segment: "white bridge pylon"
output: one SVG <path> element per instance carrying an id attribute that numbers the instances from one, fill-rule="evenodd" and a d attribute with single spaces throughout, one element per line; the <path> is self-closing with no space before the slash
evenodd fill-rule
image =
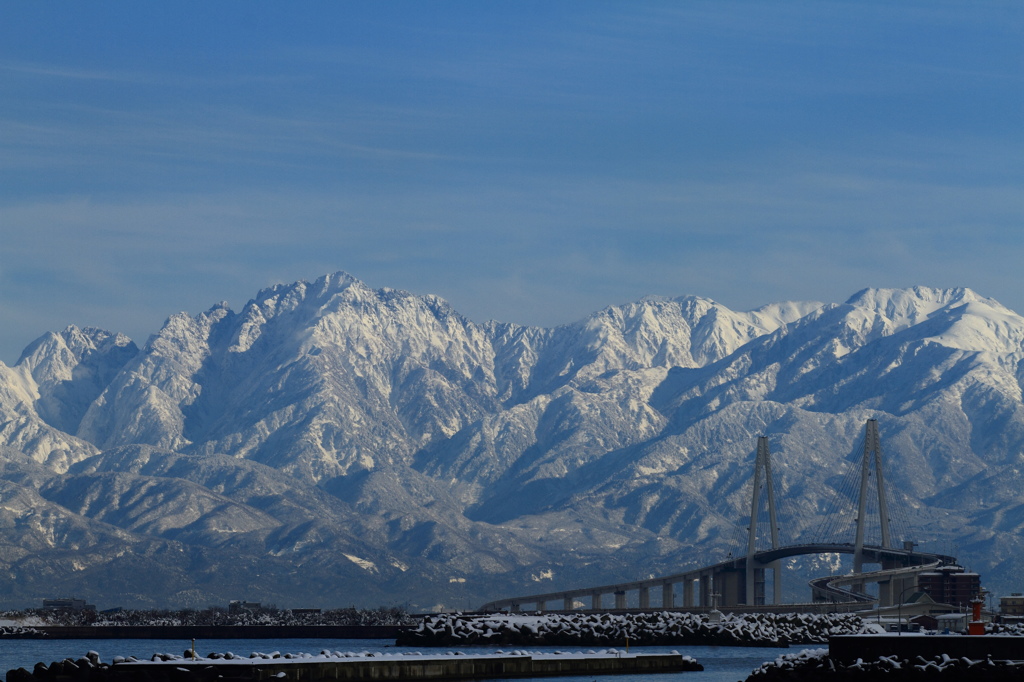
<path id="1" fill-rule="evenodd" d="M 877 602 L 884 606 L 890 605 L 910 586 L 914 586 L 918 574 L 940 565 L 956 564 L 956 557 L 915 551 L 911 542 L 898 549 L 892 544 L 877 420 L 867 421 L 860 480 L 857 524 L 854 542 L 836 540 L 784 546 L 780 544 L 771 456 L 767 437 L 759 436 L 755 461 L 747 551 L 745 555 L 730 556 L 718 563 L 673 574 L 593 587 L 583 587 L 495 600 L 480 607 L 483 612 L 504 609 L 519 611 L 524 604 L 533 604 L 537 610 L 573 611 L 589 601 L 589 610 L 604 611 L 607 597 L 614 597 L 613 611 L 653 609 L 652 598 L 660 595 L 660 609 L 797 610 L 810 606 L 840 610 L 862 610 L 867 602 Z M 802 604 L 782 604 L 781 560 L 791 557 L 823 554 L 853 554 L 855 569 L 850 576 L 832 576 L 812 581 L 812 603 Z M 870 482 L 873 470 L 876 481 L 882 545 L 865 544 Z M 770 548 L 757 549 L 758 518 L 763 500 L 767 507 Z M 873 597 L 864 593 L 864 582 L 879 585 L 879 597 Z M 765 575 L 772 571 L 772 602 L 768 604 Z M 881 565 L 881 570 L 863 573 L 864 563 Z M 627 593 L 636 593 L 635 606 L 628 606 Z M 854 585 L 855 590 L 842 590 L 839 585 Z"/>
<path id="2" fill-rule="evenodd" d="M 772 603 L 777 604 L 781 602 L 781 567 L 779 559 L 764 565 L 757 561 L 757 530 L 762 488 L 765 493 L 770 529 L 770 549 L 779 549 L 779 529 L 777 518 L 769 444 L 767 436 L 759 436 L 758 440 L 753 483 L 745 576 L 745 603 L 749 605 L 764 605 L 766 601 L 764 572 L 768 569 L 773 571 Z"/>
<path id="3" fill-rule="evenodd" d="M 757 547 L 757 520 L 760 513 L 760 498 L 763 490 L 766 497 L 770 528 L 771 550 L 778 549 L 779 543 L 774 488 L 770 450 L 767 437 L 761 435 L 758 440 L 751 504 L 746 567 L 746 605 L 762 605 L 767 603 L 764 576 L 765 570 L 771 569 L 774 575 L 773 604 L 781 604 L 781 572 L 778 560 L 763 564 L 756 561 Z M 870 479 L 874 474 L 881 539 L 880 548 L 893 549 L 890 531 L 890 521 L 882 462 L 881 441 L 877 419 L 869 419 L 866 423 L 863 455 L 861 463 L 853 558 L 853 575 L 864 575 L 865 551 L 865 533 L 868 520 L 868 510 Z M 872 581 L 862 579 L 852 581 L 860 592 L 864 592 L 864 584 Z"/>
<path id="4" fill-rule="evenodd" d="M 882 452 L 877 420 L 871 419 L 866 422 L 864 451 L 861 466 L 861 473 L 856 524 L 854 560 L 854 573 L 862 573 L 864 560 L 864 541 L 867 516 L 868 489 L 873 463 L 876 479 L 877 499 L 882 548 L 892 548 L 889 525 L 890 520 L 885 491 L 885 485 L 882 464 Z"/>

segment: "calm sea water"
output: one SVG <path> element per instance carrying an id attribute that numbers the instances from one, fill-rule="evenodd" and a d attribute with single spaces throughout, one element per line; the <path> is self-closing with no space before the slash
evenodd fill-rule
<path id="1" fill-rule="evenodd" d="M 31 670 L 37 662 L 49 663 L 66 658 L 79 658 L 91 650 L 99 653 L 102 661 L 110 662 L 114 656 L 134 656 L 148 659 L 153 653 L 168 653 L 183 654 L 191 645 L 191 640 L 0 640 L 0 674 L 5 677 L 8 670 L 22 667 Z M 442 652 L 455 649 L 432 649 L 393 647 L 392 640 L 270 639 L 239 639 L 233 640 L 197 640 L 196 651 L 199 655 L 230 652 L 246 656 L 252 652 L 310 653 L 316 654 L 323 650 L 360 652 L 364 651 L 390 653 L 409 651 Z M 705 672 L 685 674 L 685 679 L 694 682 L 736 682 L 744 680 L 754 668 L 787 652 L 793 652 L 797 649 L 714 647 L 631 647 L 630 652 L 665 653 L 675 650 L 695 658 L 705 666 Z M 676 674 L 659 675 L 625 675 L 606 678 L 615 682 L 666 682 L 680 679 Z M 591 648 L 541 647 L 527 647 L 531 651 L 587 651 Z M 495 652 L 499 647 L 468 647 L 460 649 L 468 654 Z M 594 679 L 592 675 L 578 678 L 555 678 L 569 682 Z"/>

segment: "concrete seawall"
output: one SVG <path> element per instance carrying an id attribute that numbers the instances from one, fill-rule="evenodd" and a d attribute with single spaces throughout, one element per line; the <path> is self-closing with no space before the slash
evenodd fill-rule
<path id="1" fill-rule="evenodd" d="M 945 654 L 954 658 L 964 657 L 975 660 L 983 660 L 987 658 L 1007 660 L 1024 660 L 1024 637 L 993 635 L 972 636 L 958 635 L 925 635 L 914 633 L 858 636 L 836 636 L 829 639 L 829 657 L 843 663 L 853 663 L 858 659 L 875 660 L 883 656 L 894 656 L 913 659 L 918 656 L 928 659 Z"/>
<path id="2" fill-rule="evenodd" d="M 634 655 L 617 652 L 596 654 L 531 654 L 523 653 L 482 655 L 388 655 L 345 657 L 311 656 L 303 658 L 205 659 L 194 661 L 177 657 L 171 660 L 119 662 L 111 665 L 89 666 L 85 660 L 69 666 L 67 661 L 44 666 L 37 665 L 33 673 L 23 669 L 8 672 L 7 682 L 63 682 L 204 682 L 227 679 L 243 682 L 269 680 L 290 680 L 308 682 L 347 680 L 355 682 L 375 680 L 463 680 L 591 675 L 662 673 L 704 670 L 694 659 L 676 654 Z"/>

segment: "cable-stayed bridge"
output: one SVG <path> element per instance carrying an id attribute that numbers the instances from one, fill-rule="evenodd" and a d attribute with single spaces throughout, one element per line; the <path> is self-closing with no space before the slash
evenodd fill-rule
<path id="1" fill-rule="evenodd" d="M 850 575 L 821 577 L 810 582 L 813 603 L 830 603 L 834 609 L 863 609 L 872 605 L 891 606 L 916 585 L 918 574 L 957 562 L 953 556 L 915 551 L 913 542 L 894 545 L 891 512 L 882 465 L 882 450 L 877 421 L 872 419 L 866 424 L 864 451 L 858 476 L 851 477 L 857 504 L 852 542 L 828 541 L 783 545 L 779 541 L 774 482 L 768 438 L 759 436 L 755 465 L 746 553 L 705 567 L 656 578 L 495 600 L 480 608 L 486 611 L 503 610 L 518 611 L 528 605 L 537 610 L 572 610 L 581 604 L 593 610 L 623 610 L 628 608 L 657 609 L 712 607 L 775 610 L 787 608 L 781 604 L 782 559 L 804 555 L 843 554 L 853 555 L 853 571 Z M 766 513 L 768 547 L 758 549 L 759 531 Z M 878 521 L 875 542 L 867 541 L 871 517 Z M 877 585 L 877 596 L 869 595 L 864 588 L 868 583 Z M 825 533 L 834 535 L 836 523 L 826 524 Z M 864 571 L 865 564 L 880 565 L 880 570 Z"/>

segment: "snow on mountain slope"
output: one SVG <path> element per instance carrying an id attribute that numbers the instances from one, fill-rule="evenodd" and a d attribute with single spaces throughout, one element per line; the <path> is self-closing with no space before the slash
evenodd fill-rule
<path id="1" fill-rule="evenodd" d="M 808 495 L 807 485 L 820 486 L 821 477 L 806 467 L 828 465 L 824 453 L 835 453 L 831 459 L 835 471 L 856 457 L 856 426 L 869 417 L 878 418 L 883 430 L 891 481 L 924 534 L 939 539 L 966 532 L 971 522 L 957 510 L 969 509 L 970 499 L 958 499 L 945 525 L 924 527 L 932 514 L 920 512 L 929 499 L 950 503 L 952 499 L 935 496 L 991 469 L 1010 466 L 1024 449 L 1024 420 L 1020 383 L 1021 334 L 1024 320 L 1001 306 L 961 289 L 955 294 L 921 288 L 889 297 L 883 292 L 864 292 L 848 304 L 821 311 L 751 343 L 728 358 L 698 370 L 674 370 L 651 400 L 671 417 L 665 434 L 679 434 L 654 444 L 647 458 L 667 458 L 670 444 L 683 442 L 713 455 L 709 469 L 717 477 L 749 459 L 749 441 L 760 431 L 781 434 L 778 457 L 785 465 L 782 488 L 792 502 L 820 497 L 823 491 Z M 732 496 L 733 519 L 742 517 L 745 491 Z M 701 496 L 722 492 L 723 487 L 717 478 L 698 491 Z M 734 447 L 736 426 L 747 431 L 744 447 Z M 803 432 L 799 443 L 785 436 Z M 1010 484 L 993 481 L 996 491 Z M 681 470 L 691 482 L 694 477 L 687 468 Z M 869 309 L 854 305 L 869 300 Z M 826 418 L 828 429 L 816 423 Z"/>
<path id="2" fill-rule="evenodd" d="M 118 530 L 121 545 L 94 533 L 94 551 L 150 556 L 179 547 L 189 558 L 168 567 L 164 599 L 186 602 L 243 583 L 282 597 L 351 594 L 363 603 L 386 594 L 461 605 L 535 589 L 632 579 L 720 558 L 742 546 L 756 436 L 769 434 L 791 539 L 808 536 L 831 505 L 837 483 L 858 457 L 865 418 L 879 419 L 891 478 L 918 540 L 966 543 L 975 568 L 991 568 L 996 580 L 1012 581 L 1021 513 L 1012 487 L 1024 443 L 1021 354 L 1024 349 L 1024 318 L 968 289 L 865 289 L 842 304 L 780 303 L 741 313 L 700 297 L 652 298 L 604 309 L 580 321 L 548 329 L 469 321 L 436 297 L 368 287 L 344 272 L 263 290 L 237 314 L 222 303 L 199 315 L 174 314 L 141 350 L 117 334 L 71 328 L 33 343 L 14 368 L 0 367 L 0 446 L 1 482 L 40 487 L 48 505 L 87 526 Z M 179 573 L 190 563 L 204 568 L 198 594 L 181 586 Z M 45 549 L 40 537 L 16 539 L 61 566 L 56 548 Z M 986 488 L 984 506 L 945 491 L 974 496 Z"/>
<path id="3" fill-rule="evenodd" d="M 216 306 L 209 311 L 193 318 L 183 313 L 171 316 L 134 359 L 114 379 L 89 407 L 82 419 L 78 432 L 79 436 L 103 448 L 132 443 L 145 443 L 173 449 L 187 445 L 189 441 L 184 436 L 184 418 L 182 408 L 195 402 L 203 388 L 193 380 L 209 353 L 208 337 L 215 324 L 231 314 L 225 306 Z"/>
<path id="4" fill-rule="evenodd" d="M 216 543 L 240 533 L 253 533 L 272 529 L 279 525 L 272 517 L 242 505 L 198 485 L 182 479 L 155 478 L 117 472 L 104 474 L 81 474 L 53 480 L 40 491 L 46 498 L 80 515 L 144 535 L 177 539 L 199 532 Z"/>
<path id="5" fill-rule="evenodd" d="M 720 356 L 764 332 L 774 321 L 760 314 L 757 323 L 703 299 L 650 300 L 604 311 L 578 324 L 545 331 L 479 326 L 461 317 L 441 300 L 388 290 L 374 291 L 341 272 L 313 282 L 276 287 L 263 292 L 237 316 L 220 306 L 195 318 L 174 315 L 140 353 L 130 372 L 122 373 L 87 411 L 78 435 L 104 447 L 140 442 L 164 448 L 226 453 L 246 457 L 320 480 L 385 463 L 406 462 L 420 449 L 451 436 L 500 409 L 573 383 L 599 381 L 608 372 L 680 365 L 692 366 Z M 286 453 L 278 442 L 290 443 Z"/>
<path id="6" fill-rule="evenodd" d="M 982 297 L 969 288 L 959 288 L 939 289 L 919 286 L 907 289 L 876 289 L 868 288 L 859 292 L 846 301 L 848 305 L 865 309 L 890 321 L 893 325 L 894 331 L 918 324 L 939 311 L 956 307 L 963 304 L 979 302 L 1002 311 L 1009 312 L 994 300 Z"/>
<path id="7" fill-rule="evenodd" d="M 87 408 L 100 394 L 129 360 L 139 352 L 137 346 L 125 336 L 93 328 L 80 329 L 72 325 L 57 333 L 47 333 L 28 346 L 17 363 L 18 367 L 29 372 L 38 387 L 39 398 L 34 405 L 38 413 L 49 425 L 69 433 L 75 433 Z"/>
<path id="8" fill-rule="evenodd" d="M 69 419 L 74 420 L 76 411 L 88 400 L 89 385 L 110 372 L 97 371 L 104 363 L 80 362 L 81 356 L 70 350 L 61 336 L 50 334 L 30 346 L 18 364 L 12 368 L 0 363 L 0 446 L 6 446 L 58 471 L 66 471 L 71 464 L 98 452 L 92 444 L 78 439 L 59 429 Z M 79 336 L 76 329 L 69 327 L 64 334 L 72 337 Z M 80 369 L 76 380 L 72 375 L 74 369 Z"/>

